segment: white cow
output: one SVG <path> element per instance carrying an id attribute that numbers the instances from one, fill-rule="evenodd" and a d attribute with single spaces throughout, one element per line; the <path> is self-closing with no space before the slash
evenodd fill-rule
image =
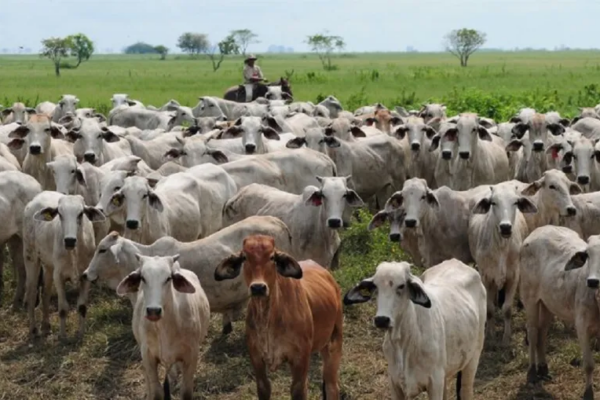
<path id="1" fill-rule="evenodd" d="M 593 383 L 594 361 L 590 340 L 600 333 L 600 317 L 598 309 L 598 288 L 600 284 L 600 236 L 591 236 L 586 244 L 575 232 L 563 227 L 546 226 L 537 229 L 525 240 L 521 254 L 521 263 L 524 267 L 521 272 L 520 297 L 525 309 L 527 325 L 527 336 L 529 344 L 529 367 L 527 378 L 528 383 L 537 383 L 550 378 L 546 354 L 548 340 L 547 335 L 554 316 L 568 324 L 575 327 L 583 357 L 583 370 L 585 374 L 585 390 L 583 399 L 594 399 Z"/>
<path id="2" fill-rule="evenodd" d="M 125 128 L 136 127 L 142 130 L 149 129 L 163 129 L 170 132 L 175 126 L 180 125 L 184 122 L 195 123 L 193 117 L 186 112 L 181 110 L 181 112 L 175 111 L 154 111 L 139 107 L 128 107 L 119 110 L 110 116 L 108 121 L 109 125 L 117 125 Z"/>
<path id="3" fill-rule="evenodd" d="M 16 102 L 10 107 L 3 109 L 1 113 L 0 113 L 4 119 L 2 123 L 5 125 L 13 123 L 23 124 L 27 122 L 30 116 L 36 114 L 36 110 L 32 108 L 26 106 L 20 102 Z"/>
<path id="4" fill-rule="evenodd" d="M 36 114 L 30 118 L 26 124 L 19 126 L 8 135 L 12 139 L 8 146 L 14 150 L 21 149 L 27 140 L 28 146 L 28 151 L 23 162 L 22 171 L 32 176 L 41 184 L 43 189 L 48 190 L 55 190 L 56 186 L 54 180 L 51 169 L 46 165 L 60 155 L 68 154 L 72 154 L 72 144 L 63 140 L 57 140 L 64 137 L 58 127 L 52 124 L 48 116 L 41 114 Z"/>
<path id="5" fill-rule="evenodd" d="M 477 203 L 473 209 L 469 222 L 469 245 L 474 260 L 477 265 L 487 292 L 487 338 L 493 337 L 494 329 L 493 319 L 496 305 L 502 310 L 504 321 L 503 345 L 510 345 L 512 333 L 511 324 L 513 300 L 517 291 L 520 270 L 519 257 L 523 241 L 529 233 L 528 226 L 523 214 L 533 213 L 537 212 L 535 205 L 527 198 L 520 194 L 513 182 L 509 181 L 490 187 L 490 194 L 486 194 Z"/>
<path id="6" fill-rule="evenodd" d="M 191 271 L 180 268 L 178 261 L 179 255 L 164 257 L 148 257 L 135 254 L 139 267 L 122 281 L 117 288 L 117 293 L 121 296 L 137 292 L 137 300 L 133 310 L 132 329 L 141 352 L 147 388 L 148 398 L 170 398 L 169 373 L 176 365 L 181 366 L 182 376 L 181 399 L 192 399 L 194 388 L 194 376 L 199 356 L 199 346 L 207 335 L 210 319 L 210 309 L 208 300 L 197 276 Z M 158 378 L 158 363 L 163 365 L 167 372 L 165 379 L 164 392 Z"/>
<path id="7" fill-rule="evenodd" d="M 486 315 L 486 292 L 479 275 L 474 269 L 452 258 L 426 271 L 420 279 L 411 274 L 409 263 L 383 263 L 378 266 L 374 276 L 363 281 L 347 293 L 344 299 L 345 305 L 368 301 L 377 289 L 377 313 L 374 319 L 375 326 L 385 331 L 383 351 L 387 361 L 393 400 L 413 399 L 426 390 L 430 400 L 441 400 L 448 397 L 446 389 L 448 379 L 457 376 L 457 392 L 460 399 L 473 400 L 474 381 L 484 342 Z"/>
<path id="8" fill-rule="evenodd" d="M 292 240 L 288 227 L 278 218 L 265 216 L 254 216 L 223 229 L 203 239 L 188 243 L 179 242 L 171 237 L 163 237 L 147 247 L 122 237 L 115 231 L 102 240 L 89 266 L 83 274 L 83 278 L 89 282 L 98 279 L 107 283 L 111 289 L 115 289 L 121 280 L 135 269 L 135 254 L 139 253 L 146 256 L 165 256 L 180 255 L 179 263 L 182 268 L 191 270 L 198 276 L 209 301 L 211 312 L 223 313 L 223 333 L 232 332 L 232 322 L 244 311 L 248 296 L 248 292 L 241 276 L 235 279 L 221 282 L 215 281 L 214 272 L 216 268 L 223 259 L 241 250 L 243 239 L 248 236 L 258 234 L 273 236 L 279 248 L 287 252 L 291 252 Z"/>
<path id="9" fill-rule="evenodd" d="M 35 335 L 37 331 L 35 320 L 35 308 L 38 280 L 42 264 L 44 272 L 44 288 L 42 300 L 42 334 L 50 333 L 49 314 L 49 305 L 53 281 L 58 297 L 58 306 L 60 321 L 60 338 L 66 338 L 66 321 L 68 309 L 65 287 L 65 281 L 78 282 L 79 276 L 91 261 L 96 247 L 92 222 L 105 220 L 105 216 L 95 208 L 86 206 L 82 196 L 67 196 L 53 191 L 44 191 L 35 197 L 24 209 L 23 238 L 26 278 L 26 295 L 31 335 Z M 85 306 L 84 291 L 79 291 L 78 310 L 80 314 L 79 335 L 83 334 L 84 328 Z"/>
<path id="10" fill-rule="evenodd" d="M 288 133 L 284 140 L 276 129 L 264 124 L 265 120 L 259 117 L 250 116 L 248 117 L 239 117 L 233 125 L 222 132 L 217 139 L 235 139 L 236 144 L 241 147 L 246 154 L 262 154 L 272 152 L 284 148 L 287 142 L 296 136 Z M 219 142 L 218 140 L 210 144 L 219 147 Z M 271 141 L 282 142 L 276 145 Z M 272 140 L 270 141 L 265 141 L 264 138 Z"/>
<path id="11" fill-rule="evenodd" d="M 107 162 L 120 157 L 131 155 L 131 147 L 128 141 L 117 136 L 106 127 L 101 125 L 96 119 L 90 118 L 82 119 L 79 129 L 69 131 L 66 136 L 68 140 L 74 143 L 73 150 L 75 155 L 80 162 L 85 161 L 94 165 L 100 166 Z"/>
<path id="12" fill-rule="evenodd" d="M 154 139 L 146 141 L 140 139 L 134 136 L 129 135 L 124 138 L 129 142 L 133 155 L 140 157 L 151 169 L 156 170 L 166 161 L 164 157 L 170 149 L 175 148 L 179 149 L 183 147 L 184 141 L 181 137 L 179 132 L 170 132 Z"/>
<path id="13" fill-rule="evenodd" d="M 57 106 L 56 104 L 48 101 L 45 101 L 38 104 L 35 109 L 35 112 L 39 114 L 45 114 L 49 116 L 52 116 Z"/>
<path id="14" fill-rule="evenodd" d="M 438 132 L 432 127 L 425 124 L 423 119 L 415 117 L 409 117 L 404 124 L 394 128 L 394 136 L 403 142 L 406 137 L 407 141 L 405 148 L 410 148 L 408 164 L 408 176 L 425 179 L 429 183 L 430 187 L 434 188 L 438 186 L 435 181 L 435 166 L 437 162 L 439 151 L 435 150 L 431 150 L 432 140 Z"/>
<path id="15" fill-rule="evenodd" d="M 52 122 L 58 123 L 61 119 L 69 113 L 75 115 L 76 111 L 78 105 L 80 100 L 75 96 L 66 94 L 61 96 L 52 115 Z"/>
<path id="16" fill-rule="evenodd" d="M 343 216 L 346 206 L 359 207 L 364 204 L 355 191 L 347 187 L 348 177 L 317 177 L 321 187 L 307 186 L 302 194 L 293 194 L 261 184 L 252 184 L 242 189 L 228 201 L 223 210 L 226 225 L 238 222 L 252 215 L 268 215 L 280 218 L 289 228 L 294 239 L 292 255 L 298 259 L 310 259 L 325 267 L 337 268 L 339 260 L 339 253 L 340 239 L 336 229 L 343 227 Z"/>

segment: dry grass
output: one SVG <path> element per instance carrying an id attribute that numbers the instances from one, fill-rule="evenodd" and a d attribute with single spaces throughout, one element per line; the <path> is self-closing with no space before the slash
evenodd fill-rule
<path id="1" fill-rule="evenodd" d="M 0 399 L 22 400 L 29 399 L 122 399 L 143 398 L 144 382 L 139 353 L 130 328 L 131 308 L 128 302 L 117 299 L 112 292 L 95 288 L 92 297 L 87 334 L 81 342 L 71 340 L 61 343 L 55 334 L 32 342 L 28 340 L 26 316 L 23 312 L 13 313 L 4 306 L 0 312 Z M 549 362 L 554 381 L 541 387 L 530 387 L 525 384 L 525 374 L 527 367 L 527 352 L 523 342 L 524 316 L 520 312 L 515 319 L 515 333 L 512 346 L 507 350 L 489 339 L 480 364 L 476 386 L 476 398 L 489 400 L 512 399 L 578 399 L 583 391 L 583 371 L 573 361 L 581 357 L 574 333 L 557 323 L 552 327 L 549 352 Z M 348 309 L 345 313 L 345 345 L 341 376 L 343 392 L 347 400 L 388 399 L 389 395 L 385 363 L 381 351 L 382 335 L 372 327 L 370 320 L 374 312 L 373 303 Z M 196 376 L 196 399 L 243 400 L 256 398 L 252 372 L 245 349 L 243 322 L 238 322 L 233 333 L 227 337 L 220 336 L 220 317 L 213 317 L 207 341 L 202 344 L 203 355 Z M 284 368 L 272 376 L 274 399 L 286 399 L 290 381 L 288 371 Z M 310 399 L 320 399 L 320 361 L 314 357 L 310 378 Z M 69 330 L 71 336 L 75 333 L 76 317 L 71 312 Z M 54 310 L 52 322 L 53 328 L 57 328 L 57 315 Z M 2 304 L 7 304 L 10 289 Z"/>

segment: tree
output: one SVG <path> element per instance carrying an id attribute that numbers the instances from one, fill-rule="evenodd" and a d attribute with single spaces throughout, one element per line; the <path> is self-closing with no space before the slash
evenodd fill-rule
<path id="1" fill-rule="evenodd" d="M 51 37 L 51 38 L 42 40 L 43 49 L 40 52 L 40 56 L 48 58 L 54 63 L 56 76 L 59 77 L 60 75 L 60 71 L 61 61 L 63 57 L 68 57 L 70 48 L 70 41 L 66 38 Z"/>
<path id="2" fill-rule="evenodd" d="M 460 61 L 462 67 L 466 67 L 470 56 L 484 44 L 486 40 L 486 34 L 482 32 L 472 29 L 462 28 L 464 29 L 454 30 L 447 34 L 445 38 L 445 46 L 446 50 L 457 57 Z"/>
<path id="3" fill-rule="evenodd" d="M 221 54 L 228 55 L 234 55 L 240 54 L 240 48 L 236 41 L 236 40 L 233 34 L 229 34 L 225 39 L 218 43 L 219 50 Z"/>
<path id="4" fill-rule="evenodd" d="M 141 42 L 137 42 L 125 48 L 123 51 L 126 54 L 153 54 L 157 53 L 155 46 L 153 46 L 147 43 Z"/>
<path id="5" fill-rule="evenodd" d="M 187 32 L 183 34 L 179 37 L 177 47 L 179 47 L 183 52 L 187 52 L 191 55 L 203 53 L 207 52 L 210 45 L 206 35 L 204 34 Z"/>
<path id="6" fill-rule="evenodd" d="M 74 35 L 69 36 L 65 39 L 69 41 L 70 55 L 77 59 L 77 63 L 74 68 L 77 68 L 82 62 L 87 61 L 91 57 L 94 52 L 94 45 L 92 41 L 84 34 L 79 33 Z"/>
<path id="7" fill-rule="evenodd" d="M 258 35 L 248 29 L 241 29 L 232 31 L 230 36 L 234 38 L 241 52 L 245 57 L 247 49 L 251 44 L 261 43 L 257 39 Z"/>
<path id="8" fill-rule="evenodd" d="M 161 60 L 165 60 L 169 50 L 166 46 L 162 45 L 157 45 L 159 46 L 155 46 L 154 49 L 157 53 L 159 53 L 161 57 L 160 58 Z"/>
<path id="9" fill-rule="evenodd" d="M 325 34 L 316 34 L 308 37 L 307 42 L 311 48 L 311 50 L 317 54 L 322 63 L 324 70 L 332 70 L 336 68 L 331 63 L 331 54 L 336 50 L 341 51 L 345 46 L 344 40 L 339 36 L 333 36 Z"/>

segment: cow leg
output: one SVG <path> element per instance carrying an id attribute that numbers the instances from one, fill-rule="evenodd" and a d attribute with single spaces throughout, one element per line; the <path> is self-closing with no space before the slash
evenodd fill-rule
<path id="1" fill-rule="evenodd" d="M 2 301 L 4 289 L 4 278 L 3 280 L 4 272 L 4 268 L 5 254 L 4 256 L 5 246 L 3 245 L 1 246 L 0 247 L 0 306 L 2 303 Z"/>
<path id="2" fill-rule="evenodd" d="M 91 283 L 86 279 L 79 279 L 79 293 L 77 303 L 77 308 L 79 316 L 79 323 L 78 336 L 80 339 L 83 337 L 85 330 L 85 322 L 87 311 L 87 306 L 89 294 Z"/>
<path id="3" fill-rule="evenodd" d="M 395 384 L 390 378 L 391 398 L 391 400 L 406 400 L 406 397 L 401 387 Z"/>
<path id="4" fill-rule="evenodd" d="M 29 322 L 30 335 L 34 336 L 37 332 L 37 329 L 35 319 L 35 309 L 37 293 L 37 287 L 41 264 L 39 259 L 34 249 L 28 248 L 25 259 L 26 277 L 26 299 Z"/>
<path id="5" fill-rule="evenodd" d="M 61 339 L 66 339 L 66 321 L 68 310 L 68 304 L 66 296 L 65 285 L 65 281 L 58 268 L 55 268 L 53 272 L 54 284 L 56 289 L 58 300 L 58 307 L 60 324 L 59 337 Z"/>
<path id="6" fill-rule="evenodd" d="M 342 251 L 342 243 L 340 243 L 340 244 L 336 251 L 335 252 L 330 265 L 330 269 L 333 270 L 337 270 L 339 266 L 339 261 L 340 255 Z"/>
<path id="7" fill-rule="evenodd" d="M 148 400 L 162 400 L 164 396 L 163 395 L 163 388 L 160 382 L 158 374 L 158 360 L 146 351 L 143 351 L 142 359 L 142 363 L 144 368 L 147 387 L 148 395 Z"/>
<path id="8" fill-rule="evenodd" d="M 271 385 L 267 373 L 267 368 L 266 364 L 262 358 L 258 349 L 249 348 L 250 359 L 254 372 L 257 386 L 258 400 L 271 400 Z"/>
<path id="9" fill-rule="evenodd" d="M 576 326 L 577 334 L 582 352 L 583 367 L 585 374 L 585 391 L 583 397 L 584 400 L 594 400 L 593 387 L 593 379 L 594 363 L 593 354 L 591 348 L 590 337 L 588 330 L 583 321 L 577 321 Z"/>
<path id="10" fill-rule="evenodd" d="M 481 356 L 477 355 L 470 360 L 466 367 L 462 370 L 461 375 L 460 384 L 460 388 L 457 387 L 457 398 L 461 400 L 473 400 L 474 396 L 474 383 L 480 357 Z M 458 379 L 457 384 L 458 386 Z"/>
<path id="11" fill-rule="evenodd" d="M 504 286 L 505 294 L 505 300 L 502 306 L 502 310 L 504 322 L 503 345 L 505 346 L 509 346 L 511 342 L 512 332 L 511 322 L 512 318 L 512 307 L 515 295 L 516 295 L 518 279 L 518 271 L 517 274 L 507 279 Z"/>
<path id="12" fill-rule="evenodd" d="M 228 310 L 222 314 L 222 334 L 224 335 L 228 335 L 233 331 L 232 322 L 232 311 Z"/>
<path id="13" fill-rule="evenodd" d="M 23 255 L 23 243 L 22 239 L 14 235 L 8 242 L 8 246 L 12 261 L 15 274 L 16 284 L 16 288 L 13 300 L 13 309 L 15 310 L 20 308 L 24 299 L 26 280 L 26 274 Z M 36 292 L 36 299 L 37 297 L 37 290 Z"/>
<path id="14" fill-rule="evenodd" d="M 308 396 L 308 376 L 310 357 L 310 353 L 307 354 L 299 355 L 298 359 L 293 361 L 291 367 L 292 375 L 291 396 L 291 400 L 307 400 Z"/>
<path id="15" fill-rule="evenodd" d="M 496 285 L 492 282 L 488 282 L 486 286 L 486 292 L 490 294 L 487 297 L 487 308 L 486 331 L 486 338 L 494 338 L 494 329 L 495 317 L 494 319 L 495 311 L 495 295 L 498 291 Z"/>
<path id="16" fill-rule="evenodd" d="M 444 371 L 437 371 L 432 374 L 433 375 L 429 385 L 428 385 L 427 389 L 429 400 L 444 400 L 445 380 Z"/>
<path id="17" fill-rule="evenodd" d="M 548 338 L 548 333 L 552 320 L 553 316 L 544 304 L 540 302 L 539 305 L 539 312 L 538 316 L 539 320 L 537 360 L 537 373 L 538 377 L 544 380 L 549 380 L 551 379 L 546 358 Z"/>
<path id="18" fill-rule="evenodd" d="M 336 327 L 334 332 L 334 336 L 329 344 L 320 352 L 323 360 L 323 399 L 328 400 L 332 399 L 335 400 L 339 399 L 339 386 L 338 373 L 342 355 L 342 341 L 341 332 L 337 335 L 338 328 Z"/>
<path id="19" fill-rule="evenodd" d="M 196 355 L 191 356 L 189 360 L 183 365 L 182 384 L 181 391 L 181 400 L 193 400 L 194 384 L 194 375 L 196 368 L 198 358 L 196 353 Z"/>
<path id="20" fill-rule="evenodd" d="M 525 304 L 526 323 L 529 351 L 529 369 L 527 375 L 527 383 L 534 384 L 538 381 L 537 372 L 537 363 L 539 331 L 538 327 L 539 319 L 539 312 L 540 304 L 536 302 Z"/>
<path id="21" fill-rule="evenodd" d="M 45 271 L 42 275 L 44 280 L 43 282 L 42 295 L 42 320 L 41 331 L 43 335 L 47 335 L 51 333 L 51 328 L 49 320 L 50 310 L 50 301 L 52 293 L 53 281 L 52 266 L 47 266 L 49 267 L 45 267 Z M 39 296 L 34 292 L 36 298 Z M 35 280 L 39 282 L 39 278 Z"/>

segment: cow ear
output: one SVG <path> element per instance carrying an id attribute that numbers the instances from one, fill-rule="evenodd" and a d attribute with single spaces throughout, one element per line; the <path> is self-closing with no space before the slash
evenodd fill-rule
<path id="1" fill-rule="evenodd" d="M 423 128 L 423 132 L 426 134 L 427 138 L 431 140 L 431 139 L 437 135 L 437 131 L 432 127 L 427 125 Z"/>
<path id="2" fill-rule="evenodd" d="M 587 251 L 580 251 L 575 253 L 567 263 L 565 266 L 565 271 L 569 271 L 574 269 L 578 269 L 584 266 L 587 261 L 588 257 L 588 255 Z"/>
<path id="3" fill-rule="evenodd" d="M 395 110 L 400 116 L 404 118 L 409 117 L 410 114 L 407 111 L 404 107 L 400 106 L 395 106 Z"/>
<path id="4" fill-rule="evenodd" d="M 519 150 L 523 144 L 521 140 L 517 139 L 513 139 L 505 148 L 506 151 L 511 152 L 515 152 Z"/>
<path id="5" fill-rule="evenodd" d="M 86 184 L 86 182 L 83 171 L 82 172 L 81 168 L 77 168 L 75 172 L 77 181 L 80 185 L 85 186 Z"/>
<path id="6" fill-rule="evenodd" d="M 21 139 L 25 138 L 28 134 L 29 132 L 29 128 L 24 125 L 19 125 L 16 129 L 9 133 L 8 137 L 12 139 L 13 138 L 17 138 Z"/>
<path id="7" fill-rule="evenodd" d="M 163 212 L 164 209 L 163 204 L 159 196 L 153 191 L 149 191 L 148 193 L 148 197 L 149 205 L 155 209 L 160 212 Z"/>
<path id="8" fill-rule="evenodd" d="M 117 294 L 122 297 L 129 294 L 138 292 L 140 283 L 142 278 L 140 269 L 136 269 L 136 270 L 125 277 L 119 284 L 116 290 Z M 138 255 L 136 252 L 136 258 Z"/>
<path id="9" fill-rule="evenodd" d="M 521 194 L 525 196 L 532 196 L 534 195 L 542 188 L 543 184 L 543 179 L 545 178 L 542 178 L 529 184 L 526 188 L 521 191 Z"/>
<path id="10" fill-rule="evenodd" d="M 391 207 L 395 208 L 399 208 L 403 203 L 403 196 L 402 192 L 398 191 L 393 194 L 392 195 L 388 200 L 387 202 L 389 203 Z"/>
<path id="11" fill-rule="evenodd" d="M 189 137 L 199 133 L 200 131 L 200 127 L 195 125 L 187 128 L 183 133 L 183 137 Z"/>
<path id="12" fill-rule="evenodd" d="M 488 120 L 484 119 L 480 119 L 479 124 L 483 127 L 487 129 L 494 127 L 494 124 L 492 123 Z"/>
<path id="13" fill-rule="evenodd" d="M 94 207 L 92 207 L 86 206 L 84 210 L 85 213 L 88 219 L 92 222 L 96 222 L 105 221 L 106 217 L 103 212 Z"/>
<path id="14" fill-rule="evenodd" d="M 214 279 L 217 281 L 221 281 L 236 278 L 240 274 L 245 258 L 242 252 L 237 254 L 233 254 L 226 258 L 219 264 L 215 270 L 214 275 Z"/>
<path id="15" fill-rule="evenodd" d="M 109 216 L 113 211 L 115 211 L 121 207 L 122 207 L 124 198 L 123 194 L 119 191 L 117 191 L 117 192 L 113 194 L 108 204 L 106 212 Z"/>
<path id="16" fill-rule="evenodd" d="M 282 252 L 276 251 L 274 255 L 274 260 L 276 264 L 277 270 L 279 274 L 285 277 L 296 279 L 301 279 L 303 275 L 302 269 L 296 260 L 292 257 L 286 253 Z"/>
<path id="17" fill-rule="evenodd" d="M 295 149 L 300 148 L 307 143 L 305 137 L 297 137 L 293 139 L 292 139 L 286 143 L 286 147 L 291 149 Z"/>
<path id="18" fill-rule="evenodd" d="M 572 182 L 569 186 L 569 192 L 571 195 L 575 195 L 583 193 L 583 191 L 581 187 L 576 183 Z"/>
<path id="19" fill-rule="evenodd" d="M 196 292 L 194 285 L 181 273 L 181 269 L 178 264 L 176 264 L 179 259 L 179 254 L 172 257 L 174 265 L 173 271 L 171 276 L 174 289 L 181 293 L 192 294 Z"/>
<path id="20" fill-rule="evenodd" d="M 565 126 L 565 128 L 570 126 L 570 121 L 568 119 L 564 118 L 563 118 L 559 120 L 559 122 L 564 128 Z"/>
<path id="21" fill-rule="evenodd" d="M 369 223 L 368 227 L 368 231 L 371 231 L 381 226 L 387 221 L 388 217 L 388 212 L 384 210 L 382 210 L 375 214 Z"/>
<path id="22" fill-rule="evenodd" d="M 403 118 L 395 116 L 391 118 L 389 122 L 390 122 L 390 125 L 395 126 L 399 125 L 404 124 Z"/>
<path id="23" fill-rule="evenodd" d="M 273 140 L 280 140 L 280 137 L 277 131 L 271 127 L 263 127 L 262 130 L 263 135 L 268 139 Z"/>
<path id="24" fill-rule="evenodd" d="M 58 214 L 58 212 L 57 208 L 51 207 L 47 207 L 35 213 L 33 217 L 34 220 L 39 221 L 48 222 L 53 220 Z"/>
<path id="25" fill-rule="evenodd" d="M 376 124 L 378 122 L 376 118 L 372 117 L 365 119 L 365 124 L 368 126 L 372 126 Z"/>
<path id="26" fill-rule="evenodd" d="M 444 138 L 449 141 L 455 141 L 458 133 L 458 129 L 455 127 L 451 128 L 449 128 L 443 135 Z"/>
<path id="27" fill-rule="evenodd" d="M 110 143 L 119 142 L 120 140 L 120 138 L 114 133 L 107 128 L 106 127 L 101 130 L 103 131 L 102 136 L 105 141 Z"/>
<path id="28" fill-rule="evenodd" d="M 375 292 L 376 288 L 375 284 L 373 282 L 373 278 L 368 278 L 363 280 L 357 285 L 348 291 L 345 295 L 343 301 L 344 305 L 348 306 L 350 305 L 367 302 L 371 299 L 374 292 Z"/>
<path id="29" fill-rule="evenodd" d="M 435 151 L 439 146 L 439 144 L 441 140 L 441 136 L 437 135 L 433 137 L 431 143 L 429 150 L 431 152 Z"/>
<path id="30" fill-rule="evenodd" d="M 218 139 L 235 138 L 239 137 L 243 132 L 243 128 L 242 128 L 238 126 L 232 126 L 225 130 L 220 132 L 217 136 Z"/>
<path id="31" fill-rule="evenodd" d="M 9 115 L 11 112 L 12 114 L 12 108 L 7 108 L 3 110 L 2 111 L 1 113 L 3 117 L 5 117 Z"/>
<path id="32" fill-rule="evenodd" d="M 405 138 L 406 134 L 408 131 L 408 127 L 407 127 L 403 125 L 403 126 L 398 127 L 394 132 L 393 134 L 397 139 L 401 140 Z"/>
<path id="33" fill-rule="evenodd" d="M 280 126 L 275 118 L 270 116 L 266 116 L 263 120 L 267 123 L 267 125 L 271 128 L 277 133 L 282 133 L 283 131 L 282 127 Z"/>
<path id="34" fill-rule="evenodd" d="M 73 130 L 68 131 L 65 137 L 66 140 L 72 143 L 74 143 L 79 139 L 81 138 L 81 134 L 76 130 L 72 129 Z"/>
<path id="35" fill-rule="evenodd" d="M 354 207 L 360 207 L 364 206 L 364 202 L 363 201 L 355 191 L 351 189 L 348 189 L 345 196 L 347 202 L 349 206 Z"/>
<path id="36" fill-rule="evenodd" d="M 555 136 L 559 136 L 565 133 L 565 127 L 562 125 L 558 123 L 555 123 L 547 125 L 547 129 Z"/>
<path id="37" fill-rule="evenodd" d="M 323 196 L 322 191 L 315 187 L 313 187 L 314 189 L 315 190 L 309 193 L 305 193 L 304 196 L 306 198 L 304 202 L 307 206 L 309 205 L 317 207 L 322 205 L 323 200 Z"/>
<path id="38" fill-rule="evenodd" d="M 489 198 L 485 197 L 478 202 L 473 209 L 473 214 L 487 214 L 489 211 L 491 207 L 491 201 Z"/>
<path id="39" fill-rule="evenodd" d="M 429 205 L 433 207 L 439 207 L 439 203 L 437 198 L 434 192 L 430 190 L 427 190 L 426 197 L 426 199 Z"/>
<path id="40" fill-rule="evenodd" d="M 178 149 L 172 148 L 165 153 L 163 157 L 168 160 L 174 160 L 179 158 L 184 155 L 184 152 L 183 151 Z"/>
<path id="41" fill-rule="evenodd" d="M 99 113 L 94 113 L 93 117 L 97 119 L 99 123 L 100 122 L 105 122 L 107 119 L 103 114 Z"/>
<path id="42" fill-rule="evenodd" d="M 522 122 L 521 118 L 517 116 L 513 116 L 515 117 L 510 117 L 512 118 L 508 121 L 511 123 L 517 124 Z"/>
<path id="43" fill-rule="evenodd" d="M 571 126 L 575 124 L 581 119 L 583 118 L 581 116 L 577 116 L 575 117 L 574 117 L 570 124 Z"/>
<path id="44" fill-rule="evenodd" d="M 492 141 L 492 137 L 491 135 L 485 127 L 479 125 L 478 130 L 479 139 L 487 141 Z"/>
<path id="45" fill-rule="evenodd" d="M 520 122 L 513 126 L 511 133 L 517 137 L 520 140 L 529 129 L 529 124 L 525 124 L 525 123 Z"/>
<path id="46" fill-rule="evenodd" d="M 431 302 L 422 285 L 421 282 L 415 279 L 411 279 L 407 282 L 407 286 L 410 300 L 415 304 L 419 305 L 425 308 L 431 308 Z"/>
<path id="47" fill-rule="evenodd" d="M 207 151 L 208 153 L 217 163 L 222 164 L 229 162 L 229 160 L 227 156 L 220 150 L 212 150 L 212 149 Z"/>
<path id="48" fill-rule="evenodd" d="M 538 211 L 536 206 L 534 205 L 532 201 L 525 197 L 520 197 L 517 203 L 518 207 L 522 214 L 523 213 L 535 213 Z"/>
<path id="49" fill-rule="evenodd" d="M 20 150 L 25 142 L 25 140 L 20 138 L 15 138 L 11 140 L 7 145 L 11 150 Z"/>
<path id="50" fill-rule="evenodd" d="M 354 126 L 350 128 L 350 131 L 354 137 L 367 137 L 367 136 L 363 130 L 360 127 Z"/>
<path id="51" fill-rule="evenodd" d="M 52 125 L 51 124 L 50 131 L 51 137 L 55 139 L 63 139 L 65 138 L 64 135 L 58 126 Z"/>

